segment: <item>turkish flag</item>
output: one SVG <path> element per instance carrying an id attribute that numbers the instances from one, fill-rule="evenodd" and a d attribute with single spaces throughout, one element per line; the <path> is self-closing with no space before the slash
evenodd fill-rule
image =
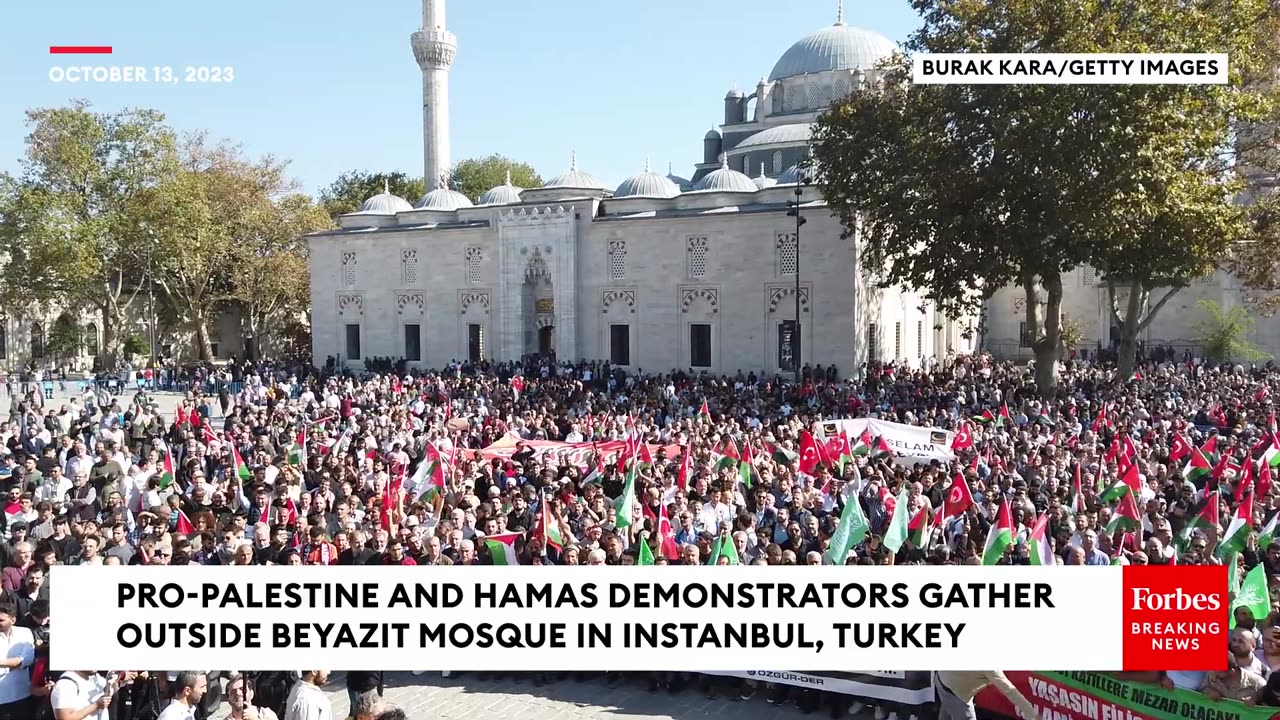
<path id="1" fill-rule="evenodd" d="M 974 504 L 972 493 L 963 474 L 957 473 L 947 495 L 944 505 L 944 512 L 946 517 L 957 517 L 962 514 Z"/>
<path id="2" fill-rule="evenodd" d="M 973 447 L 973 441 L 969 423 L 962 423 L 955 435 L 951 447 L 952 451 L 959 450 L 968 449 Z"/>
<path id="3" fill-rule="evenodd" d="M 679 548 L 676 542 L 674 530 L 669 519 L 665 504 L 661 504 L 656 517 L 652 510 L 646 505 L 643 509 L 644 514 L 653 522 L 659 541 L 659 551 L 669 560 L 679 559 Z"/>
<path id="4" fill-rule="evenodd" d="M 798 468 L 802 473 L 812 476 L 821 461 L 821 457 L 816 440 L 808 430 L 802 430 L 800 440 L 800 455 L 798 463 Z"/>

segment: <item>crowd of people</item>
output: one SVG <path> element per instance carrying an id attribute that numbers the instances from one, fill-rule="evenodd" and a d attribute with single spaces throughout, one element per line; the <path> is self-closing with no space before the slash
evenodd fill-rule
<path id="1" fill-rule="evenodd" d="M 1144 363 L 1132 378 L 1116 378 L 1111 367 L 1077 358 L 1062 363 L 1054 396 L 1044 401 L 1027 366 L 977 355 L 931 360 L 919 368 L 875 363 L 845 380 L 835 368 L 806 368 L 801 383 L 744 372 L 722 377 L 682 371 L 660 374 L 533 358 L 517 364 L 456 363 L 442 372 L 370 374 L 246 364 L 234 368 L 244 387 L 232 397 L 190 392 L 168 414 L 144 391 L 112 394 L 93 389 L 62 403 L 13 387 L 9 418 L 0 424 L 0 488 L 4 488 L 0 628 L 12 649 L 0 681 L 0 719 L 29 718 L 139 720 L 204 717 L 225 697 L 235 718 L 327 719 L 326 672 L 247 674 L 53 672 L 48 666 L 50 589 L 61 565 L 540 564 L 982 564 L 987 531 L 1007 512 L 1015 540 L 993 562 L 1012 564 L 1231 564 L 1238 578 L 1262 564 L 1269 582 L 1280 570 L 1280 547 L 1263 532 L 1280 501 L 1268 467 L 1280 449 L 1273 408 L 1280 372 L 1269 367 L 1220 366 L 1189 360 Z M 1141 680 L 1280 707 L 1280 614 L 1240 610 L 1229 673 L 1161 673 Z M 608 681 L 736 699 L 755 696 L 839 715 L 863 709 L 860 698 L 710 676 L 609 674 Z M 917 464 L 877 451 L 876 438 L 814 437 L 814 422 L 862 417 L 952 431 L 955 461 Z M 347 672 L 351 718 L 403 717 L 403 711 L 380 705 L 381 675 Z M 890 548 L 884 534 L 905 489 L 911 518 L 924 517 L 926 531 Z M 846 547 L 831 542 L 851 503 L 868 528 Z M 1254 531 L 1238 542 L 1223 533 L 1242 505 Z M 875 703 L 876 717 L 917 714 L 918 709 Z M 550 672 L 505 677 L 540 684 L 568 679 Z M 962 483 L 967 502 L 947 502 Z M 1049 555 L 1033 559 L 1041 534 Z M 822 444 L 816 464 L 807 444 Z"/>

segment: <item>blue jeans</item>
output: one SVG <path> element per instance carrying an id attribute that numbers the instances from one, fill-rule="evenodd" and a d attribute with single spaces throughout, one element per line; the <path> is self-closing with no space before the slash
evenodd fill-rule
<path id="1" fill-rule="evenodd" d="M 355 714 L 355 705 L 359 693 L 348 688 L 347 692 L 349 703 L 349 710 L 346 717 L 354 718 Z"/>

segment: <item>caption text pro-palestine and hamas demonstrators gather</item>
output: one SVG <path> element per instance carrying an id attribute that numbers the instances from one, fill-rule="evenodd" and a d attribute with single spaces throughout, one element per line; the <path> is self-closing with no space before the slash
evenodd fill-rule
<path id="1" fill-rule="evenodd" d="M 773 376 L 630 373 L 601 363 L 457 364 L 439 372 L 346 373 L 236 362 L 201 377 L 162 370 L 135 386 L 76 385 L 69 398 L 15 375 L 0 383 L 10 410 L 0 426 L 0 485 L 5 489 L 0 627 L 12 649 L 0 682 L 0 719 L 33 717 L 137 719 L 206 716 L 226 698 L 235 718 L 328 718 L 327 670 L 249 675 L 156 670 L 134 673 L 56 672 L 48 666 L 50 592 L 63 565 L 726 565 L 1228 564 L 1236 603 L 1229 672 L 1128 674 L 1123 681 L 1204 694 L 1206 701 L 1280 705 L 1280 615 L 1272 615 L 1272 581 L 1280 571 L 1276 516 L 1280 501 L 1280 446 L 1273 400 L 1280 392 L 1280 372 L 1272 368 L 1208 364 L 1186 357 L 1148 358 L 1130 380 L 1116 380 L 1113 369 L 1077 356 L 1063 362 L 1056 396 L 1041 400 L 1029 369 L 976 355 L 930 360 L 920 369 L 874 363 L 849 380 L 835 368 L 806 368 L 798 385 Z M 607 674 L 599 681 L 734 700 L 755 698 L 838 714 L 965 717 L 978 690 L 993 684 L 1026 716 L 1037 711 L 1000 673 L 919 673 L 936 704 L 922 705 L 837 677 L 815 685 L 803 671 L 768 668 L 748 675 Z M 395 718 L 398 709 L 379 706 L 380 674 L 345 673 L 353 716 Z M 548 673 L 485 673 L 487 679 L 543 685 L 587 678 Z M 928 452 L 900 440 L 908 430 L 942 439 Z"/>

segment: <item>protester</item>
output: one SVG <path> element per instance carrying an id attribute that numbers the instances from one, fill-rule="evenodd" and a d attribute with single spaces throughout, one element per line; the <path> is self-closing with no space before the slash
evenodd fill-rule
<path id="1" fill-rule="evenodd" d="M 254 683 L 242 673 L 234 673 L 227 678 L 226 695 L 230 709 L 229 720 L 278 720 L 277 715 L 269 708 L 256 705 L 255 698 Z"/>
<path id="2" fill-rule="evenodd" d="M 287 701 L 284 720 L 333 720 L 332 706 L 321 687 L 328 681 L 329 671 L 309 670 L 303 671 L 302 676 L 294 686 Z"/>
<path id="3" fill-rule="evenodd" d="M 172 699 L 160 714 L 158 720 L 193 720 L 196 715 L 196 709 L 208 689 L 208 682 L 206 673 L 183 671 L 177 673 L 175 678 L 168 684 Z"/>

